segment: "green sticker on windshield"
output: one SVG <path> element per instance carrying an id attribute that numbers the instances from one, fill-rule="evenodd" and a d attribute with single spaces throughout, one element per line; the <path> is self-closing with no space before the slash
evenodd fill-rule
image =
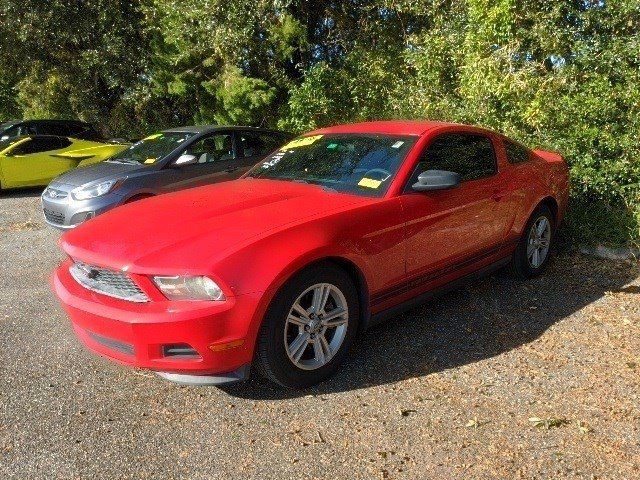
<path id="1" fill-rule="evenodd" d="M 327 149 L 335 149 L 338 145 L 339 144 L 333 143 L 332 143 L 327 146 Z"/>

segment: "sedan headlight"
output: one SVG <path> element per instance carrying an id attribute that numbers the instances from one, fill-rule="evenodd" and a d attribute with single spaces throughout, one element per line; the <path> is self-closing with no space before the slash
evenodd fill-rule
<path id="1" fill-rule="evenodd" d="M 198 300 L 221 301 L 225 300 L 225 296 L 220 288 L 214 281 L 207 277 L 201 276 L 154 276 L 153 281 L 169 300 Z"/>
<path id="2" fill-rule="evenodd" d="M 117 180 L 108 180 L 95 185 L 85 186 L 78 187 L 71 191 L 71 194 L 75 200 L 85 200 L 101 196 L 107 193 L 113 189 L 117 182 Z"/>

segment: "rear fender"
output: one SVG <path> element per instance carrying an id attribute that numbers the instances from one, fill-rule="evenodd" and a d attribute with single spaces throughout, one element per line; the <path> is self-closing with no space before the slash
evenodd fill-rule
<path id="1" fill-rule="evenodd" d="M 556 221 L 557 225 L 561 223 L 564 217 L 568 204 L 570 183 L 569 178 L 569 170 L 565 159 L 559 154 L 555 152 L 540 150 L 535 150 L 534 154 L 546 162 L 550 169 L 547 178 L 548 195 L 544 195 L 540 200 L 541 201 L 548 196 L 552 197 L 558 205 L 558 209 Z"/>

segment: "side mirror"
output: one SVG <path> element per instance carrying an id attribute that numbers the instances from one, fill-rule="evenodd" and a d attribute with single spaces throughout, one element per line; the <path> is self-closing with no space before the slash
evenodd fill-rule
<path id="1" fill-rule="evenodd" d="M 0 137 L 0 141 L 8 140 L 10 138 L 9 135 L 2 135 L 4 136 Z"/>
<path id="2" fill-rule="evenodd" d="M 178 166 L 182 166 L 196 164 L 197 162 L 197 158 L 195 155 L 187 154 L 182 154 L 181 156 L 176 159 L 173 163 L 173 165 Z"/>
<path id="3" fill-rule="evenodd" d="M 428 170 L 421 173 L 418 177 L 418 182 L 412 185 L 412 189 L 419 192 L 424 191 L 442 190 L 457 187 L 460 182 L 460 175 L 454 172 L 439 170 Z"/>

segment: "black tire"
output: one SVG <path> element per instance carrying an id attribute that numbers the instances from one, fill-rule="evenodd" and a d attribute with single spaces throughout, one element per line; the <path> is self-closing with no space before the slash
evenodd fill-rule
<path id="1" fill-rule="evenodd" d="M 545 205 L 540 205 L 531 216 L 523 232 L 513 256 L 510 266 L 511 273 L 517 278 L 526 279 L 537 277 L 543 273 L 548 265 L 555 237 L 555 219 L 550 209 Z M 528 257 L 527 250 L 529 239 L 533 225 L 537 223 L 542 217 L 546 218 L 550 226 L 550 234 L 548 250 L 544 259 L 540 265 L 534 267 Z"/>
<path id="2" fill-rule="evenodd" d="M 333 374 L 343 361 L 357 333 L 359 317 L 359 304 L 357 290 L 348 274 L 340 268 L 332 264 L 322 264 L 301 271 L 288 281 L 275 296 L 267 311 L 258 336 L 254 361 L 255 369 L 269 380 L 287 388 L 304 389 L 321 382 Z M 287 326 L 287 318 L 292 307 L 299 297 L 309 288 L 320 283 L 330 284 L 338 289 L 344 297 L 348 311 L 346 329 L 342 342 L 326 364 L 311 370 L 298 367 L 288 355 L 285 345 L 285 328 L 292 328 Z M 306 352 L 313 353 L 313 345 L 309 345 L 311 350 Z"/>

